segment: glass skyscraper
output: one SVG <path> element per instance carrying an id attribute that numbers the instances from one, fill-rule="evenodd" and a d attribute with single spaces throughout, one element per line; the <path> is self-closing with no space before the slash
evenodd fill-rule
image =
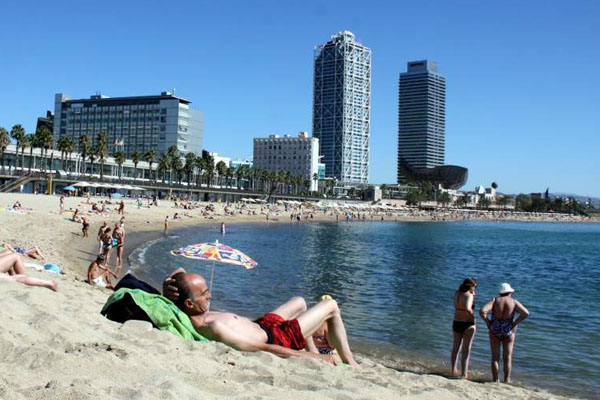
<path id="1" fill-rule="evenodd" d="M 202 154 L 203 116 L 201 112 L 190 108 L 190 101 L 163 91 L 161 95 L 152 96 L 110 97 L 99 95 L 92 96 L 88 99 L 72 99 L 67 95 L 60 93 L 55 95 L 54 139 L 57 144 L 59 137 L 68 136 L 78 145 L 80 135 L 87 135 L 91 144 L 96 145 L 98 133 L 106 131 L 108 138 L 108 155 L 112 156 L 119 150 L 124 151 L 127 158 L 131 158 L 132 153 L 137 150 L 143 154 L 153 148 L 157 154 L 166 153 L 170 146 L 176 146 L 181 153 L 193 152 L 197 154 Z"/>
<path id="2" fill-rule="evenodd" d="M 326 44 L 317 46 L 315 50 L 313 98 L 313 136 L 319 139 L 321 160 L 325 165 L 325 177 L 334 177 L 343 183 L 368 183 L 369 171 L 369 152 L 371 89 L 371 49 L 357 42 L 352 32 L 345 31 L 334 34 Z"/>
<path id="3" fill-rule="evenodd" d="M 405 179 L 400 170 L 401 159 L 407 162 L 411 167 L 419 169 L 426 168 L 431 168 L 444 165 L 445 159 L 445 77 L 438 73 L 437 62 L 422 59 L 422 61 L 407 62 L 407 72 L 400 74 L 399 85 L 398 152 L 398 183 L 405 183 Z"/>

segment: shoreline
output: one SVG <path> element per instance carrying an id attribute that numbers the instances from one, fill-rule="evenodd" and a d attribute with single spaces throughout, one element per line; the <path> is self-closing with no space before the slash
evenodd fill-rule
<path id="1" fill-rule="evenodd" d="M 43 288 L 34 288 L 10 282 L 0 282 L 0 299 L 4 305 L 0 314 L 6 328 L 0 330 L 0 350 L 4 356 L 0 362 L 7 374 L 0 378 L 0 396 L 13 399 L 46 398 L 186 398 L 199 395 L 209 398 L 254 397 L 273 399 L 285 396 L 304 399 L 355 398 L 380 398 L 384 399 L 421 398 L 453 399 L 457 397 L 476 398 L 563 399 L 542 389 L 451 379 L 437 375 L 392 369 L 368 358 L 361 358 L 364 368 L 359 371 L 331 367 L 315 360 L 301 359 L 281 359 L 266 353 L 241 353 L 219 343 L 194 343 L 181 340 L 166 332 L 160 332 L 136 321 L 121 325 L 106 319 L 98 313 L 111 291 L 94 287 L 84 282 L 88 266 L 97 251 L 96 231 L 104 217 L 93 216 L 89 238 L 83 240 L 79 234 L 80 226 L 58 215 L 58 196 L 11 194 L 0 194 L 0 205 L 11 204 L 17 200 L 34 210 L 29 214 L 1 212 L 0 238 L 11 243 L 27 246 L 38 245 L 50 261 L 58 264 L 65 274 L 56 276 L 44 272 L 28 271 L 32 276 L 59 280 L 59 292 L 55 293 Z M 131 253 L 149 240 L 161 238 L 163 217 L 176 211 L 163 201 L 157 209 L 136 210 L 130 202 L 126 209 L 126 242 L 123 273 L 130 264 Z M 222 220 L 187 218 L 170 225 L 173 231 L 186 227 L 219 224 Z M 225 223 L 265 223 L 265 218 L 224 218 Z M 83 198 L 67 198 L 67 209 L 77 206 Z M 115 213 L 106 217 L 111 226 L 118 218 Z M 336 221 L 334 216 L 313 221 Z M 280 216 L 278 223 L 290 221 Z"/>

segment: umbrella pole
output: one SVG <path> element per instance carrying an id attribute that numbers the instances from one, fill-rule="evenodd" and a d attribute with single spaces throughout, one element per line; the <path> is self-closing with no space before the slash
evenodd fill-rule
<path id="1" fill-rule="evenodd" d="M 211 274 L 210 282 L 209 291 L 212 292 L 213 281 L 215 268 L 215 261 L 213 261 L 213 264 Z"/>

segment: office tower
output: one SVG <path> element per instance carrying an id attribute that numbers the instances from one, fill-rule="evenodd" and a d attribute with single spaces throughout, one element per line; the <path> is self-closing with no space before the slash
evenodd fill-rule
<path id="1" fill-rule="evenodd" d="M 315 50 L 313 98 L 313 136 L 320 140 L 320 154 L 325 165 L 325 176 L 336 179 L 344 183 L 368 183 L 369 169 L 369 141 L 370 129 L 371 49 L 357 42 L 352 32 L 345 31 L 334 34 L 326 44 L 317 46 Z"/>
<path id="2" fill-rule="evenodd" d="M 413 168 L 419 169 L 443 166 L 445 159 L 445 77 L 439 74 L 436 62 L 427 60 L 408 62 L 406 72 L 400 74 L 399 87 L 398 148 L 398 183 L 405 183 L 406 179 L 401 172 L 401 160 L 403 160 Z"/>
<path id="3" fill-rule="evenodd" d="M 319 140 L 313 137 L 309 137 L 306 132 L 300 132 L 296 138 L 285 134 L 282 138 L 278 135 L 270 135 L 266 138 L 254 138 L 253 161 L 254 168 L 275 172 L 285 171 L 297 176 L 301 176 L 305 179 L 310 181 L 311 192 L 318 190 L 318 182 L 313 179 L 314 174 L 318 174 L 319 164 Z"/>
<path id="4" fill-rule="evenodd" d="M 152 96 L 110 97 L 99 95 L 92 96 L 88 99 L 72 99 L 67 95 L 60 93 L 55 96 L 54 138 L 56 144 L 61 136 L 68 136 L 77 144 L 81 135 L 88 135 L 90 144 L 96 145 L 98 133 L 106 132 L 108 139 L 108 155 L 113 156 L 116 151 L 124 151 L 128 159 L 136 149 L 143 154 L 153 148 L 157 154 L 165 153 L 170 146 L 175 146 L 184 154 L 190 152 L 201 154 L 202 149 L 203 119 L 201 112 L 190 108 L 190 101 L 164 91 L 161 95 Z"/>

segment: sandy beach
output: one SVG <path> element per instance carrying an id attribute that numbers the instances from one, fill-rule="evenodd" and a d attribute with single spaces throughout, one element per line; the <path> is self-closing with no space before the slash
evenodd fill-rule
<path id="1" fill-rule="evenodd" d="M 560 398 L 542 390 L 499 384 L 450 379 L 440 376 L 398 371 L 381 365 L 361 354 L 356 357 L 363 367 L 359 370 L 337 367 L 313 359 L 281 359 L 266 353 L 242 353 L 219 343 L 199 343 L 182 340 L 169 333 L 153 329 L 149 323 L 134 320 L 122 325 L 108 320 L 99 313 L 111 291 L 92 287 L 85 282 L 87 268 L 97 250 L 96 232 L 104 219 L 112 226 L 120 218 L 115 211 L 106 215 L 86 214 L 89 207 L 84 198 L 66 198 L 66 210 L 79 208 L 91 219 L 90 238 L 81 238 L 81 224 L 70 221 L 70 211 L 59 216 L 59 196 L 0 194 L 0 206 L 10 206 L 17 200 L 32 210 L 21 213 L 0 209 L 0 241 L 26 247 L 38 245 L 49 262 L 57 264 L 64 273 L 60 275 L 28 269 L 29 275 L 59 281 L 58 292 L 0 280 L 0 298 L 3 304 L 0 313 L 0 363 L 3 373 L 0 379 L 0 399 L 177 399 L 196 398 L 277 399 L 283 397 L 298 399 L 541 399 Z M 265 221 L 266 215 L 215 216 L 213 220 L 202 217 L 200 209 L 191 210 L 173 209 L 173 202 L 161 201 L 158 207 L 136 209 L 133 201 L 126 199 L 126 254 L 148 237 L 162 234 L 164 217 L 178 212 L 184 219 L 170 222 L 170 229 L 191 225 Z M 270 221 L 289 222 L 289 212 L 270 216 Z M 312 221 L 335 219 L 335 216 L 316 213 Z M 217 213 L 223 213 L 224 205 L 216 205 Z"/>

